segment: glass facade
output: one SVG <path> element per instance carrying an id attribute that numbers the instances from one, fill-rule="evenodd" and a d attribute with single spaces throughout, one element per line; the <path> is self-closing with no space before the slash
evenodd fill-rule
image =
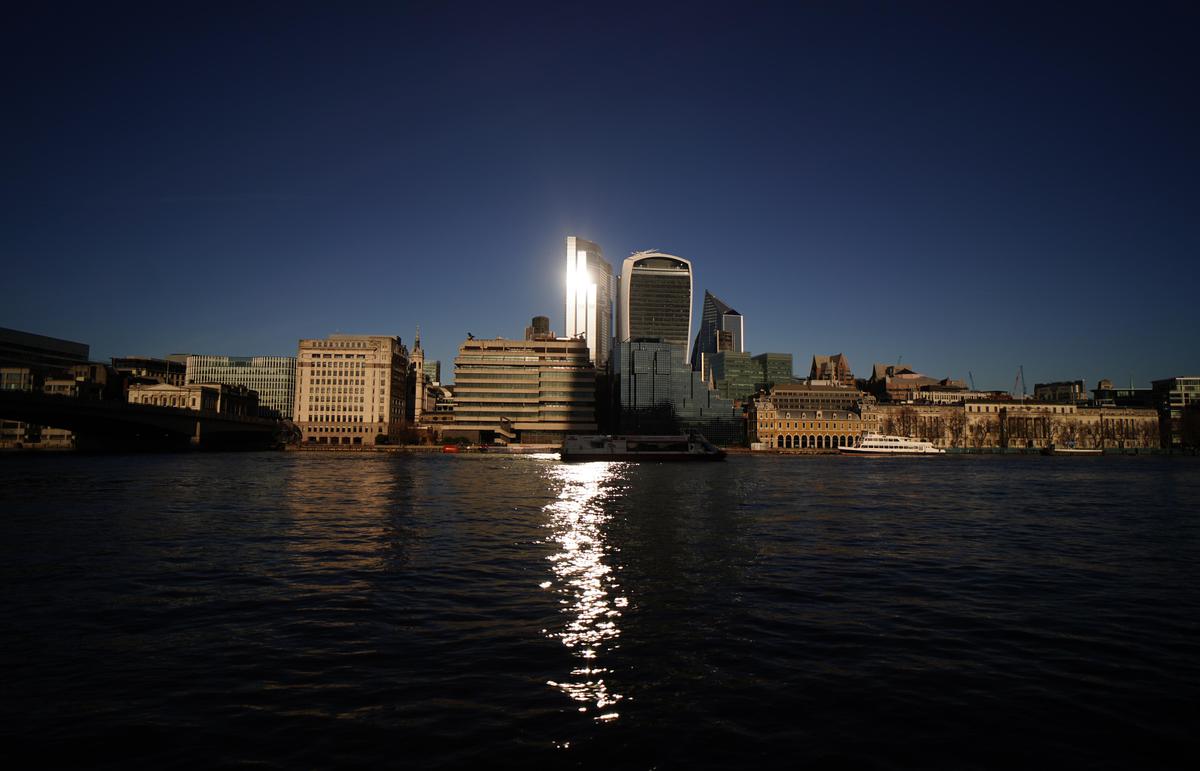
<path id="1" fill-rule="evenodd" d="M 691 339 L 691 309 L 692 287 L 691 263 L 684 259 L 655 252 L 640 252 L 626 259 L 623 264 L 620 285 L 617 338 L 619 342 L 642 339 L 659 339 L 683 347 L 686 361 Z"/>
<path id="2" fill-rule="evenodd" d="M 709 371 L 711 374 L 710 378 L 722 398 L 738 401 L 747 400 L 758 391 L 762 383 L 762 368 L 751 357 L 748 352 L 720 351 L 707 356 L 711 364 Z"/>
<path id="3" fill-rule="evenodd" d="M 696 430 L 713 443 L 724 446 L 739 445 L 744 442 L 744 423 L 740 409 L 706 386 L 702 374 L 691 369 L 686 360 L 684 347 L 663 341 L 624 341 L 615 348 L 615 386 L 619 431 L 626 434 L 675 434 Z"/>
<path id="4" fill-rule="evenodd" d="M 704 371 L 708 368 L 704 361 L 704 357 L 720 351 L 744 352 L 744 327 L 742 315 L 707 290 L 702 307 L 701 323 L 690 358 L 693 369 Z"/>
<path id="5" fill-rule="evenodd" d="M 293 416 L 296 372 L 296 358 L 279 356 L 237 357 L 201 355 L 187 356 L 185 384 L 211 383 L 245 387 L 257 392 L 259 396 L 259 405 L 266 413 L 290 420 Z"/>
<path id="6" fill-rule="evenodd" d="M 795 380 L 793 373 L 793 359 L 791 353 L 764 353 L 753 357 L 753 361 L 757 363 L 761 369 L 762 384 L 767 387 L 777 384 L 791 382 Z"/>
<path id="7" fill-rule="evenodd" d="M 590 360 L 598 368 L 602 369 L 607 366 L 611 351 L 614 278 L 611 266 L 603 257 L 599 246 L 595 243 L 572 236 L 567 238 L 567 254 L 565 338 L 584 338 L 588 343 Z"/>

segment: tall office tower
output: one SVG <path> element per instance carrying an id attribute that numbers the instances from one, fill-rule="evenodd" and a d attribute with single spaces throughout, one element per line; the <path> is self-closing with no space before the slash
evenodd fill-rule
<path id="1" fill-rule="evenodd" d="M 617 319 L 617 343 L 640 339 L 659 339 L 681 347 L 688 362 L 691 339 L 692 265 L 686 259 L 654 251 L 636 252 L 624 260 L 619 285 Z"/>
<path id="2" fill-rule="evenodd" d="M 690 359 L 693 369 L 705 372 L 704 357 L 719 351 L 744 352 L 744 321 L 742 315 L 722 301 L 706 289 L 702 312 L 702 318 Z"/>
<path id="3" fill-rule="evenodd" d="M 566 276 L 565 337 L 586 339 L 588 344 L 590 361 L 599 369 L 606 368 L 611 349 L 614 278 L 611 264 L 604 260 L 600 247 L 592 242 L 571 236 L 566 238 L 567 271 Z"/>
<path id="4" fill-rule="evenodd" d="M 223 384 L 233 386 L 243 386 L 257 392 L 259 406 L 274 413 L 284 419 L 291 419 L 294 402 L 296 371 L 296 361 L 295 357 L 273 356 L 240 357 L 201 355 L 189 355 L 186 360 L 184 384 Z"/>
<path id="5" fill-rule="evenodd" d="M 382 442 L 394 443 L 402 440 L 406 425 L 406 399 L 409 359 L 408 350 L 397 336 L 332 335 L 327 339 L 304 339 L 299 341 L 294 419 L 301 431 L 304 442 L 317 444 L 370 445 Z"/>

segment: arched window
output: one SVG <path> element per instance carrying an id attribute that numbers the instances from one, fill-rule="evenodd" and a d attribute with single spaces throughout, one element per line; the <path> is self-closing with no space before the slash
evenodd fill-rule
<path id="1" fill-rule="evenodd" d="M 779 448 L 783 448 L 784 443 L 784 439 L 782 435 L 778 435 L 780 436 L 777 436 L 777 447 Z"/>

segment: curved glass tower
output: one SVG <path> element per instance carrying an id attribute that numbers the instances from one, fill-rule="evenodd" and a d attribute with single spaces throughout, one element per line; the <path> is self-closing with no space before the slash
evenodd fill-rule
<path id="1" fill-rule="evenodd" d="M 617 317 L 617 343 L 632 339 L 658 338 L 681 347 L 684 361 L 688 361 L 691 338 L 692 270 L 691 262 L 683 258 L 654 251 L 643 251 L 634 254 L 624 260 L 620 277 Z"/>

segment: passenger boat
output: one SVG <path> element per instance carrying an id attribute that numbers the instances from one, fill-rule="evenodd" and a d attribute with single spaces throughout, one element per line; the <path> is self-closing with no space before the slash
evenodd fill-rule
<path id="1" fill-rule="evenodd" d="M 909 437 L 895 436 L 868 433 L 863 435 L 860 443 L 854 446 L 842 447 L 838 448 L 840 453 L 850 455 L 901 455 L 924 454 L 944 454 L 945 450 L 933 446 L 930 442 Z"/>
<path id="2" fill-rule="evenodd" d="M 641 436 L 570 435 L 565 437 L 560 453 L 561 461 L 714 461 L 725 459 L 726 452 L 709 443 L 701 434 L 694 433 L 682 435 Z"/>
<path id="3" fill-rule="evenodd" d="M 1051 444 L 1041 450 L 1041 454 L 1046 455 L 1090 456 L 1098 456 L 1103 455 L 1103 450 L 1099 448 L 1078 448 L 1071 444 L 1064 446 L 1060 446 Z"/>

